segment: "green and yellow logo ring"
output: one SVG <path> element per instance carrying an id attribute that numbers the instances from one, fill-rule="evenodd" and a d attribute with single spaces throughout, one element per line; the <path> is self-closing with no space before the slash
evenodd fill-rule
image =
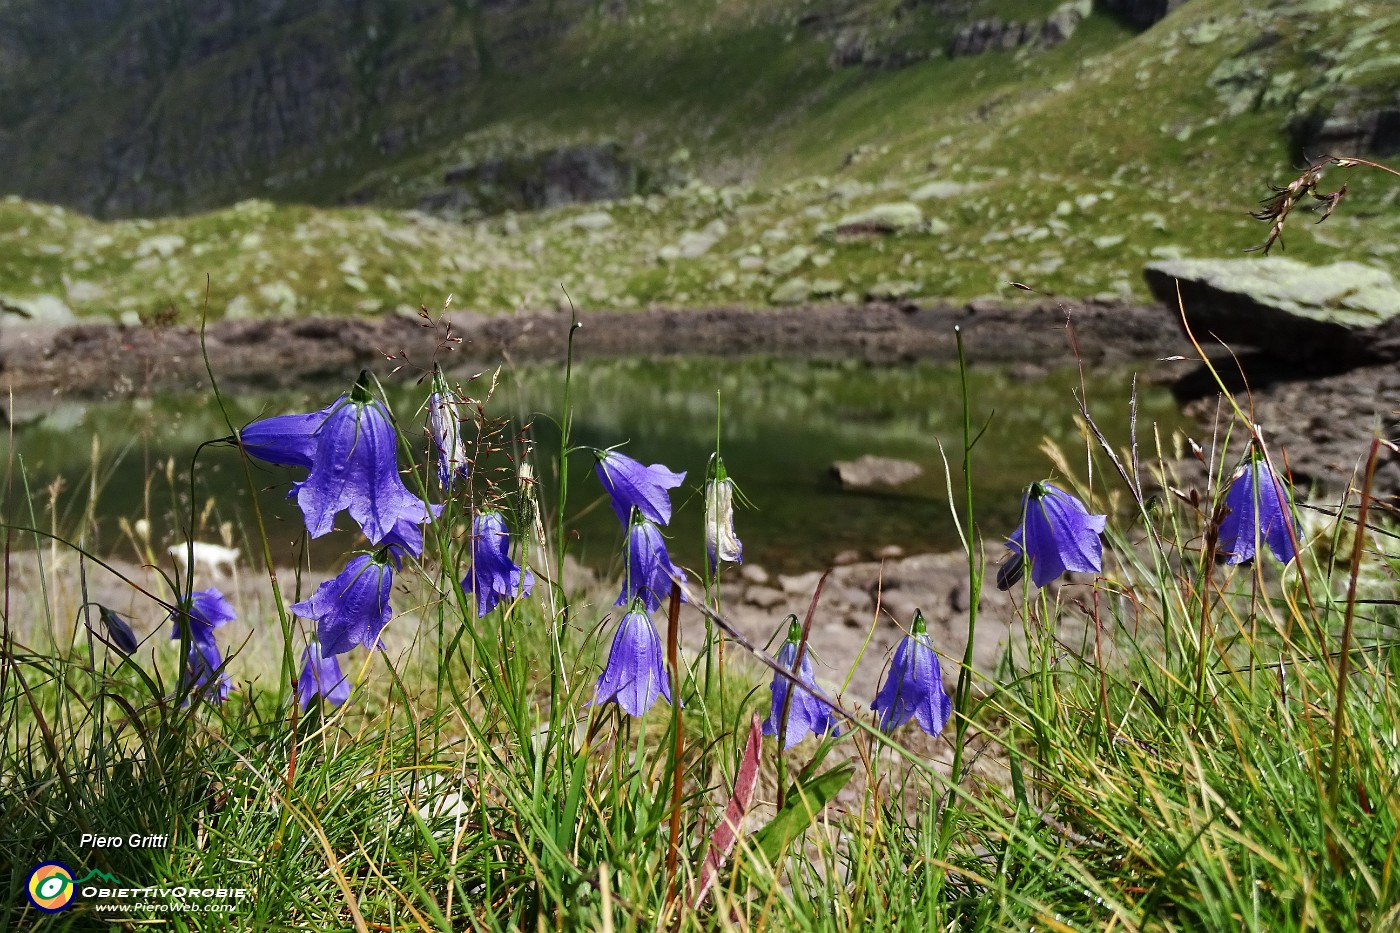
<path id="1" fill-rule="evenodd" d="M 61 862 L 50 861 L 41 863 L 31 870 L 26 885 L 26 892 L 30 901 L 38 910 L 48 913 L 56 913 L 65 909 L 72 904 L 76 891 L 73 874 L 70 868 Z"/>

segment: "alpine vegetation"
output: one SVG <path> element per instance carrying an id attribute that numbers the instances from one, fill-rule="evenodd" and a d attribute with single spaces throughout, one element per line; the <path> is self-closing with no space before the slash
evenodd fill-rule
<path id="1" fill-rule="evenodd" d="M 776 672 L 770 684 L 771 701 L 768 716 L 763 724 L 763 734 L 767 736 L 784 735 L 783 749 L 791 748 L 808 735 L 840 735 L 829 697 L 816 684 L 811 658 L 802 645 L 802 626 L 793 615 L 789 622 L 786 638 L 775 659 L 782 672 Z M 792 684 L 791 676 L 796 675 L 797 685 Z M 800 650 L 802 654 L 800 665 L 797 658 Z"/>
<path id="2" fill-rule="evenodd" d="M 975 432 L 965 359 L 959 362 L 963 468 L 961 496 L 882 495 L 875 500 L 954 527 L 963 551 L 834 560 L 835 569 L 768 575 L 762 524 L 735 533 L 734 506 L 749 504 L 714 448 L 682 455 L 595 448 L 575 437 L 571 356 L 566 356 L 562 412 L 495 415 L 434 363 L 398 396 L 364 376 L 326 407 L 335 390 L 201 447 L 186 476 L 167 466 L 174 505 L 168 535 L 122 526 L 137 558 L 96 554 L 99 527 L 62 546 L 32 524 L 6 523 L 5 580 L 33 560 L 38 598 L 6 595 L 0 674 L 0 860 L 50 871 L 75 863 L 128 884 L 252 892 L 218 928 L 443 929 L 1114 929 L 1118 930 L 1385 928 L 1400 900 L 1394 763 L 1400 704 L 1396 527 L 1372 481 L 1390 442 L 1376 437 L 1356 486 L 1332 504 L 1313 494 L 1308 515 L 1330 512 L 1332 533 L 1300 535 L 1286 450 L 1266 451 L 1258 431 L 1240 468 L 1191 474 L 1170 456 L 1086 445 L 1083 465 L 1045 443 L 1055 482 L 1037 481 L 992 517 L 977 510 L 988 441 Z M 246 476 L 247 520 L 221 528 L 227 546 L 261 556 L 265 577 L 227 592 L 194 585 L 202 570 L 158 565 L 168 541 L 192 541 L 233 509 L 200 499 L 199 472 L 211 456 L 233 457 Z M 170 906 L 80 893 L 74 922 L 163 923 Z M 850 523 L 833 514 L 805 554 L 848 553 Z M 82 846 L 77 831 L 169 840 L 167 849 Z M 754 642 L 781 618 L 787 624 L 775 651 Z M 7 908 L 28 928 L 41 904 Z M 910 594 L 937 575 L 935 602 Z M 119 582 L 128 602 L 92 584 Z M 4 490 L 32 488 L 20 469 Z M 1264 544 L 1278 560 L 1250 565 Z M 991 588 L 985 570 L 1006 553 Z M 411 431 L 394 412 L 418 412 Z"/>
<path id="3" fill-rule="evenodd" d="M 936 653 L 930 643 L 926 623 L 921 611 L 916 610 L 909 633 L 896 646 L 890 666 L 871 706 L 872 710 L 878 715 L 880 728 L 887 731 L 899 727 L 912 719 L 930 736 L 938 736 L 947 724 L 952 711 L 952 704 L 944 685 L 941 667 Z"/>
<path id="4" fill-rule="evenodd" d="M 379 635 L 392 618 L 391 595 L 393 587 L 394 561 L 389 548 L 352 556 L 338 576 L 321 584 L 309 599 L 293 604 L 290 609 L 298 616 L 316 622 L 316 636 L 324 651 L 331 657 L 344 653 L 357 646 L 372 649 L 379 646 Z"/>
<path id="5" fill-rule="evenodd" d="M 351 685 L 342 672 L 339 662 L 335 654 L 323 655 L 319 641 L 313 639 L 304 650 L 302 669 L 297 682 L 297 698 L 303 712 L 307 711 L 319 696 L 334 707 L 347 702 L 351 692 Z"/>
<path id="6" fill-rule="evenodd" d="M 677 473 L 660 464 L 645 466 L 633 458 L 613 450 L 595 450 L 597 476 L 610 498 L 619 522 L 625 527 L 629 526 L 632 509 L 636 508 L 642 516 L 660 525 L 670 524 L 672 512 L 669 490 L 676 488 L 685 480 L 685 471 Z"/>
<path id="7" fill-rule="evenodd" d="M 1006 590 L 1020 580 L 1026 561 L 1030 563 L 1032 584 L 1038 588 L 1044 587 L 1068 571 L 1102 572 L 1102 545 L 1100 537 L 1106 527 L 1106 516 L 1090 514 L 1081 500 L 1047 482 L 1031 484 L 1023 498 L 1021 524 L 1013 531 L 1005 545 L 1013 552 L 998 573 L 997 586 Z"/>
<path id="8" fill-rule="evenodd" d="M 707 553 L 712 574 L 722 562 L 740 563 L 743 559 L 743 546 L 734 529 L 734 503 L 735 485 L 728 475 L 722 460 L 716 455 L 713 465 L 713 475 L 706 483 L 704 500 L 705 506 L 704 516 Z"/>
<path id="9" fill-rule="evenodd" d="M 673 583 L 684 584 L 686 579 L 685 571 L 672 562 L 659 526 L 638 514 L 630 526 L 625 554 L 625 570 L 622 589 L 616 601 L 616 606 L 627 606 L 638 599 L 650 613 L 657 611 L 665 598 L 669 596 Z M 687 600 L 683 587 L 680 599 Z"/>
<path id="10" fill-rule="evenodd" d="M 1219 526 L 1219 544 L 1228 564 L 1240 564 L 1255 559 L 1259 542 L 1265 542 L 1277 560 L 1284 564 L 1290 563 L 1296 556 L 1296 543 L 1301 532 L 1287 489 L 1268 463 L 1252 446 L 1245 460 L 1234 472 L 1224 498 L 1226 513 Z"/>
<path id="11" fill-rule="evenodd" d="M 497 510 L 478 512 L 473 519 L 470 547 L 471 558 L 467 574 L 460 580 L 463 591 L 476 597 L 477 617 L 483 617 L 492 611 L 503 600 L 509 600 L 528 595 L 534 587 L 534 574 L 528 569 L 523 569 L 510 559 L 511 537 L 503 515 Z"/>
<path id="12" fill-rule="evenodd" d="M 635 607 L 623 615 L 617 629 L 603 670 L 596 683 L 593 705 L 614 702 L 631 717 L 644 716 L 661 696 L 669 703 L 674 702 L 670 683 L 663 661 L 663 650 L 659 635 L 647 613 Z"/>

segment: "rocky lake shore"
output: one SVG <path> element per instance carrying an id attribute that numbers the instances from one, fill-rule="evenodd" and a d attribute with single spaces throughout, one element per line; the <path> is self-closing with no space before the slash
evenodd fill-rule
<path id="1" fill-rule="evenodd" d="M 876 305 L 754 311 L 731 308 L 581 314 L 574 346 L 579 357 L 761 354 L 856 358 L 878 366 L 918 360 L 956 361 L 959 331 L 971 366 L 1002 366 L 1026 380 L 1061 366 L 1139 365 L 1139 378 L 1169 384 L 1187 413 L 1201 424 L 1195 439 L 1208 450 L 1231 413 L 1209 371 L 1200 363 L 1175 314 L 1165 307 L 1043 301 L 1018 307 L 978 302 L 959 307 Z M 406 356 L 410 365 L 429 365 L 443 336 L 461 337 L 454 350 L 437 353 L 449 368 L 517 362 L 563 361 L 570 321 L 568 314 L 542 313 L 499 317 L 454 312 L 435 322 L 405 317 L 216 322 L 204 334 L 210 365 L 224 392 L 267 388 L 368 367 L 385 374 Z M 1350 479 L 1374 431 L 1394 433 L 1400 373 L 1389 364 L 1360 365 L 1340 372 L 1318 372 L 1254 352 L 1232 357 L 1223 351 L 1213 358 L 1223 377 L 1287 461 L 1297 485 L 1334 499 Z M 832 571 L 815 617 L 813 643 L 830 677 L 858 665 L 854 683 L 872 682 L 915 607 L 927 615 L 937 648 L 950 657 L 962 657 L 970 605 L 965 556 L 961 553 L 908 555 L 850 554 Z M 132 328 L 104 325 L 46 329 L 9 329 L 0 334 L 0 377 L 12 398 L 114 398 L 161 389 L 209 391 L 199 332 L 192 328 Z M 725 608 L 738 628 L 761 646 L 786 612 L 804 614 L 822 568 L 782 575 L 751 565 L 725 582 Z M 1011 600 L 988 583 L 982 594 L 982 619 L 973 653 L 980 674 L 990 676 L 1005 646 L 1019 638 Z M 1389 457 L 1378 469 L 1376 488 L 1387 495 L 1400 494 L 1400 463 Z M 1177 482 L 1205 490 L 1205 470 L 1189 458 L 1178 461 Z M 700 615 L 687 610 L 688 642 L 704 629 Z M 985 557 L 992 572 L 1005 551 L 991 539 Z M 600 593 L 610 584 L 582 571 L 584 585 Z M 257 573 L 246 572 L 242 581 L 256 589 Z M 1088 624 L 1061 637 L 1086 637 Z M 246 599 L 266 601 L 249 588 Z"/>

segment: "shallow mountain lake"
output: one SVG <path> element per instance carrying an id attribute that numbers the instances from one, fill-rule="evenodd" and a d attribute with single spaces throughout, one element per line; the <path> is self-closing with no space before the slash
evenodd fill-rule
<path id="1" fill-rule="evenodd" d="M 697 568 L 703 554 L 702 482 L 717 439 L 725 464 L 752 507 L 738 510 L 735 523 L 749 562 L 784 571 L 817 568 L 845 550 L 867 557 L 892 544 L 909 553 L 958 548 L 940 445 L 948 458 L 955 499 L 961 498 L 962 416 L 958 371 L 943 363 L 893 366 L 753 357 L 734 359 L 617 359 L 576 363 L 572 387 L 574 446 L 616 447 L 640 460 L 688 472 L 685 483 L 672 494 L 677 511 L 668 532 L 676 561 Z M 259 506 L 276 557 L 329 568 L 362 541 L 349 529 L 307 543 L 289 487 L 304 471 L 253 464 L 250 479 L 234 447 L 199 445 L 231 433 L 211 392 L 105 402 L 65 402 L 41 408 L 16 403 L 12 439 L 0 438 L 15 471 L 8 520 L 86 542 L 95 553 L 139 557 L 131 530 L 144 518 L 157 555 L 193 528 L 197 540 L 231 543 L 249 557 L 260 550 L 253 502 Z M 996 368 L 975 368 L 968 373 L 974 433 L 981 431 L 972 456 L 977 528 L 989 541 L 1001 538 L 1015 525 L 1025 484 L 1056 475 L 1041 445 L 1049 437 L 1082 475 L 1086 447 L 1076 423 L 1079 374 L 1073 369 L 1027 379 Z M 482 459 L 472 490 L 477 499 L 493 497 L 492 481 L 513 489 L 513 463 L 531 446 L 545 513 L 554 513 L 564 377 L 559 365 L 521 365 L 502 370 L 491 392 L 492 371 L 449 373 L 504 429 L 486 441 L 501 450 Z M 571 552 L 592 566 L 607 567 L 620 551 L 622 532 L 595 477 L 591 452 L 577 449 L 570 455 L 567 518 Z M 332 383 L 223 399 L 229 420 L 239 427 L 259 417 L 320 409 L 348 389 L 354 374 Z M 1132 370 L 1118 369 L 1088 373 L 1085 388 L 1091 414 L 1118 449 L 1128 444 Z M 923 474 L 897 488 L 842 489 L 831 464 L 867 454 L 913 461 Z M 426 448 L 422 411 L 428 386 L 401 372 L 384 380 L 386 397 L 411 446 Z M 1168 392 L 1157 385 L 1138 385 L 1138 437 L 1149 448 L 1155 427 L 1164 440 L 1185 423 Z M 343 514 L 336 527 L 350 529 L 353 523 Z M 477 432 L 464 427 L 470 445 Z M 438 498 L 435 477 L 427 487 Z"/>

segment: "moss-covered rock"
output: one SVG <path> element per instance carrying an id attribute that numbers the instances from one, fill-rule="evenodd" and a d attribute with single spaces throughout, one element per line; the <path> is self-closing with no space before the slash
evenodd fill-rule
<path id="1" fill-rule="evenodd" d="M 1219 339 L 1232 346 L 1253 346 L 1286 360 L 1326 368 L 1348 367 L 1379 360 L 1400 358 L 1400 287 L 1388 271 L 1350 261 L 1314 266 L 1279 257 L 1228 260 L 1184 259 L 1155 262 L 1147 265 L 1144 275 L 1156 298 L 1175 308 L 1180 300 L 1188 325 L 1199 340 Z"/>

